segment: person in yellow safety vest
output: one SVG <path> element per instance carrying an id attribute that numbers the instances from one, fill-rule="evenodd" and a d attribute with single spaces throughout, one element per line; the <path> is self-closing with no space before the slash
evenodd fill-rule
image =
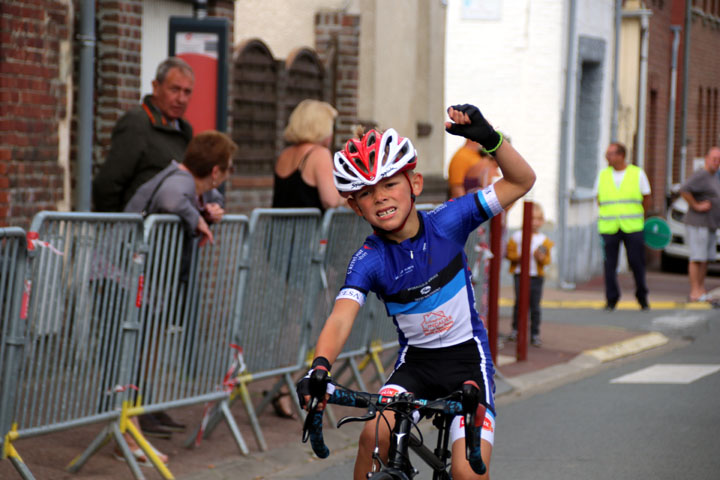
<path id="1" fill-rule="evenodd" d="M 634 165 L 626 163 L 626 147 L 618 142 L 613 142 L 608 147 L 605 155 L 609 166 L 599 173 L 595 186 L 599 208 L 598 219 L 598 231 L 602 237 L 604 252 L 604 272 L 606 301 L 605 310 L 614 311 L 621 294 L 617 279 L 617 268 L 620 243 L 625 245 L 628 263 L 633 273 L 636 287 L 635 296 L 642 310 L 649 310 L 646 276 L 643 232 L 645 212 L 650 207 L 650 185 L 646 174 L 642 169 Z"/>

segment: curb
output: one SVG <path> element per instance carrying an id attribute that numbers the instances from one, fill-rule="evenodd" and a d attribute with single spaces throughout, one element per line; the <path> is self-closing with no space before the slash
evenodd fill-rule
<path id="1" fill-rule="evenodd" d="M 586 355 L 595 358 L 601 363 L 607 362 L 638 353 L 667 344 L 669 340 L 666 336 L 658 332 L 651 332 L 646 334 L 641 335 L 622 341 L 598 348 L 584 351 L 580 355 Z"/>
<path id="2" fill-rule="evenodd" d="M 541 308 L 558 309 L 591 309 L 602 310 L 605 306 L 606 302 L 603 300 L 541 300 Z M 660 310 L 709 310 L 713 308 L 713 305 L 707 302 L 688 302 L 666 301 L 653 301 L 650 303 L 651 311 Z M 639 311 L 640 308 L 636 301 L 620 301 L 616 306 L 616 310 L 630 310 Z M 506 298 L 499 298 L 499 307 L 514 307 L 514 299 Z"/>
<path id="3" fill-rule="evenodd" d="M 550 389 L 562 384 L 586 371 L 605 363 L 665 345 L 669 342 L 669 338 L 658 332 L 651 332 L 598 348 L 584 351 L 568 362 L 551 366 L 539 371 L 531 372 L 511 378 L 503 378 L 508 387 L 502 392 L 496 395 L 496 399 L 511 394 L 517 395 L 538 389 Z"/>

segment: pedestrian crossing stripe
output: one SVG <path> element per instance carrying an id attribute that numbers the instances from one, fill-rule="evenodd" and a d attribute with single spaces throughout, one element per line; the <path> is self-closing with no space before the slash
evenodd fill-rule
<path id="1" fill-rule="evenodd" d="M 610 381 L 610 383 L 632 384 L 689 384 L 701 378 L 715 373 L 720 371 L 720 365 L 716 364 L 657 364 L 642 369 L 616 378 Z"/>

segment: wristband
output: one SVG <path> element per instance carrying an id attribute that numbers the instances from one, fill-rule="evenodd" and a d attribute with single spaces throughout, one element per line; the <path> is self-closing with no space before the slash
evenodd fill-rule
<path id="1" fill-rule="evenodd" d="M 488 154 L 490 154 L 494 156 L 495 153 L 501 145 L 504 139 L 502 132 L 498 131 L 494 131 L 498 134 L 499 139 L 497 143 L 494 148 L 490 149 L 487 149 L 483 148 L 482 151 Z"/>
<path id="2" fill-rule="evenodd" d="M 331 366 L 327 358 L 320 356 L 314 359 L 311 366 L 311 369 L 315 369 L 319 367 L 329 372 L 330 372 L 331 368 Z"/>

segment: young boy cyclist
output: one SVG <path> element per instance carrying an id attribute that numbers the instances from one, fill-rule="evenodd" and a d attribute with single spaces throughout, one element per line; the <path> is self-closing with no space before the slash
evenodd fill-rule
<path id="1" fill-rule="evenodd" d="M 519 153 L 494 130 L 476 107 L 467 104 L 450 107 L 448 113 L 451 121 L 444 124 L 448 132 L 478 142 L 497 159 L 503 178 L 487 188 L 449 201 L 432 212 L 417 212 L 414 202 L 424 186 L 422 175 L 415 172 L 417 157 L 411 142 L 391 129 L 381 133 L 372 129 L 359 140 L 352 139 L 334 157 L 335 184 L 352 209 L 372 225 L 374 232 L 350 260 L 345 283 L 318 339 L 312 370 L 329 372 L 349 335 L 358 312 L 370 290 L 376 292 L 383 301 L 398 330 L 400 347 L 395 369 L 380 392 L 388 396 L 408 390 L 420 398 L 439 398 L 460 389 L 465 380 L 474 380 L 479 387 L 481 403 L 486 407 L 481 446 L 483 461 L 489 466 L 494 433 L 493 366 L 486 331 L 474 307 L 474 296 L 464 248 L 469 233 L 525 194 L 535 182 L 535 174 Z M 457 416 L 452 429 L 452 475 L 455 480 L 489 478 L 489 473 L 479 477 L 472 471 L 465 457 L 464 429 Z M 372 468 L 372 453 L 375 443 L 376 420 L 366 423 L 360 439 L 354 474 L 356 480 L 365 479 Z M 380 421 L 380 449 L 386 459 L 391 427 Z M 301 404 L 309 401 L 308 376 L 297 384 Z"/>

